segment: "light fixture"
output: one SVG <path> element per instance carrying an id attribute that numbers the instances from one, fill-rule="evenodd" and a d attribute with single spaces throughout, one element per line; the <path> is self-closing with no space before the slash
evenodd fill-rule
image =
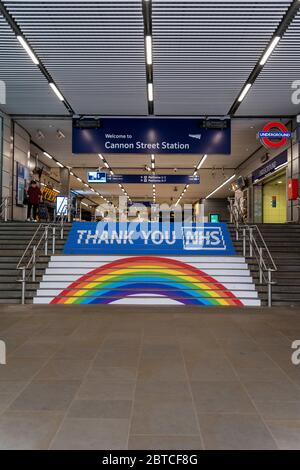
<path id="1" fill-rule="evenodd" d="M 23 47 L 31 59 L 34 63 L 34 64 L 38 65 L 39 63 L 38 59 L 37 58 L 25 40 L 22 36 L 18 35 L 17 38 L 20 43 Z"/>
<path id="2" fill-rule="evenodd" d="M 53 82 L 50 82 L 49 84 L 52 89 L 59 99 L 60 101 L 64 101 L 64 98 L 56 86 Z"/>
<path id="3" fill-rule="evenodd" d="M 107 168 L 109 168 L 109 166 L 107 162 L 104 162 L 104 166 Z"/>
<path id="4" fill-rule="evenodd" d="M 154 162 L 155 160 L 155 155 L 153 154 L 151 154 L 151 161 Z"/>
<path id="5" fill-rule="evenodd" d="M 236 177 L 236 174 L 233 175 L 229 178 L 226 180 L 214 190 L 207 196 L 206 195 L 206 199 L 207 199 L 217 192 L 220 189 L 225 185 L 230 182 L 230 181 Z"/>
<path id="6" fill-rule="evenodd" d="M 82 179 L 78 177 L 77 176 L 77 180 L 81 182 L 82 182 Z"/>
<path id="7" fill-rule="evenodd" d="M 147 65 L 152 65 L 152 39 L 150 35 L 148 35 L 145 37 L 146 53 L 146 61 Z"/>
<path id="8" fill-rule="evenodd" d="M 198 164 L 196 168 L 196 170 L 199 170 L 204 163 L 208 156 L 206 153 Z"/>
<path id="9" fill-rule="evenodd" d="M 74 176 L 74 173 L 70 171 L 70 175 L 73 176 Z"/>
<path id="10" fill-rule="evenodd" d="M 64 168 L 64 165 L 57 161 L 56 162 L 56 163 L 59 167 Z"/>
<path id="11" fill-rule="evenodd" d="M 113 175 L 114 175 L 113 171 L 111 170 L 110 169 L 110 174 Z"/>
<path id="12" fill-rule="evenodd" d="M 260 65 L 263 66 L 267 61 L 269 57 L 273 51 L 280 40 L 282 38 L 279 36 L 275 36 L 270 45 L 263 56 L 260 62 Z"/>
<path id="13" fill-rule="evenodd" d="M 152 102 L 153 100 L 153 83 L 148 83 L 148 101 Z"/>
<path id="14" fill-rule="evenodd" d="M 65 139 L 66 136 L 65 135 L 59 128 L 56 132 L 58 140 L 59 139 Z"/>
<path id="15" fill-rule="evenodd" d="M 252 85 L 251 83 L 248 83 L 243 90 L 238 99 L 238 102 L 242 102 L 245 97 L 250 89 Z"/>
<path id="16" fill-rule="evenodd" d="M 103 160 L 104 160 L 104 157 L 100 154 L 98 154 L 99 157 Z"/>
<path id="17" fill-rule="evenodd" d="M 88 187 L 90 186 L 86 183 L 84 183 L 84 186 Z"/>
<path id="18" fill-rule="evenodd" d="M 52 159 L 54 158 L 48 153 L 44 151 L 43 153 L 47 158 Z"/>

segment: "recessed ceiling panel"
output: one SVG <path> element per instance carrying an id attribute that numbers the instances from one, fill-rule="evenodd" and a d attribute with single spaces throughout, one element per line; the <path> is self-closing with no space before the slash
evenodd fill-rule
<path id="1" fill-rule="evenodd" d="M 287 10 L 292 2 L 281 0 L 258 0 L 254 1 L 242 0 L 186 0 L 152 0 L 154 99 L 154 110 L 157 115 L 200 115 L 205 114 L 220 115 L 227 114 L 230 108 Z"/>
<path id="2" fill-rule="evenodd" d="M 148 112 L 146 89 L 146 78 L 144 48 L 144 29 L 141 0 L 126 0 L 107 1 L 103 0 L 83 1 L 29 1 L 23 2 L 11 0 L 3 2 L 50 73 L 61 91 L 76 112 L 80 114 L 91 114 L 142 115 Z"/>
<path id="3" fill-rule="evenodd" d="M 1 109 L 8 114 L 67 114 L 66 109 L 53 93 L 49 86 L 47 81 L 41 73 L 39 69 L 33 63 L 19 43 L 7 22 L 0 13 L 0 80 L 4 81 L 6 85 L 6 105 L 1 105 Z"/>
<path id="4" fill-rule="evenodd" d="M 255 115 L 259 109 L 261 114 L 284 115 L 295 115 L 300 112 L 300 105 L 293 104 L 292 99 L 292 83 L 296 80 L 300 80 L 300 11 L 298 13 L 266 64 L 264 68 L 246 97 L 237 111 L 237 115 Z"/>

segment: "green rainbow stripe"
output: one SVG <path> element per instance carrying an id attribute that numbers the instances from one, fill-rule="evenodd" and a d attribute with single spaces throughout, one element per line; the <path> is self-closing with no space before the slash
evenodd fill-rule
<path id="1" fill-rule="evenodd" d="M 193 266 L 175 259 L 152 256 L 141 256 L 139 257 L 122 258 L 95 269 L 84 275 L 78 280 L 72 283 L 50 302 L 53 304 L 107 304 L 134 294 L 154 294 L 172 299 L 184 304 L 207 305 L 242 306 L 243 304 L 235 295 L 212 277 Z"/>

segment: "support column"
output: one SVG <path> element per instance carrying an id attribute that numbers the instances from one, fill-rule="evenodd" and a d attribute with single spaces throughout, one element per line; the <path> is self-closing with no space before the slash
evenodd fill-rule
<path id="1" fill-rule="evenodd" d="M 62 196 L 69 197 L 70 189 L 70 173 L 68 168 L 60 168 L 60 181 L 61 185 L 60 190 L 60 196 Z"/>

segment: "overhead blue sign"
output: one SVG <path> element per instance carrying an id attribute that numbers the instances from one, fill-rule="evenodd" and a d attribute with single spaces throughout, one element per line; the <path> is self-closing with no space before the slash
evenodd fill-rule
<path id="1" fill-rule="evenodd" d="M 277 169 L 281 166 L 287 163 L 287 151 L 285 151 L 280 154 L 274 158 L 252 173 L 252 182 L 256 182 L 275 171 Z"/>
<path id="2" fill-rule="evenodd" d="M 164 254 L 171 255 L 234 255 L 235 252 L 226 223 L 209 223 L 199 224 L 191 223 L 184 225 L 179 222 L 105 222 L 74 222 L 64 248 L 64 254 L 101 254 L 110 255 L 114 254 L 135 255 L 160 255 Z"/>
<path id="3" fill-rule="evenodd" d="M 180 154 L 184 153 L 193 154 L 231 154 L 231 124 L 229 118 L 217 121 L 208 121 L 204 119 L 189 118 L 104 118 L 100 120 L 100 127 L 94 128 L 84 128 L 84 120 L 80 120 L 80 126 L 77 120 L 73 120 L 73 129 L 72 150 L 73 154 L 92 153 L 105 153 L 116 154 L 120 153 L 131 154 Z"/>
<path id="4" fill-rule="evenodd" d="M 189 175 L 158 175 L 148 174 L 144 175 L 128 174 L 116 174 L 112 175 L 102 172 L 92 171 L 94 172 L 88 172 L 88 183 L 108 183 L 131 184 L 195 184 L 199 184 L 200 180 L 199 176 Z"/>

